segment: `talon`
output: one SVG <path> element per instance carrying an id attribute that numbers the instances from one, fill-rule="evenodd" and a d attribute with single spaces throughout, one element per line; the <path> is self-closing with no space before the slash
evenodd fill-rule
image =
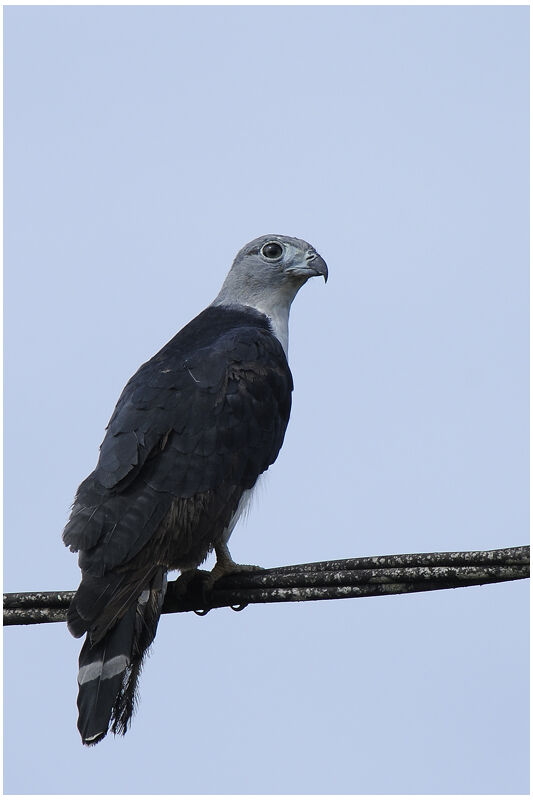
<path id="1" fill-rule="evenodd" d="M 210 580 L 211 573 L 209 571 L 192 568 L 193 569 L 184 570 L 180 575 L 175 582 L 176 591 L 180 596 L 184 596 L 188 593 L 191 586 L 192 585 L 197 582 Z"/>
<path id="2" fill-rule="evenodd" d="M 233 561 L 226 544 L 223 543 L 216 546 L 215 549 L 217 560 L 215 565 L 211 572 L 213 576 L 213 583 L 226 575 L 242 572 L 262 571 L 264 569 L 258 565 L 238 564 Z"/>
<path id="3" fill-rule="evenodd" d="M 200 595 L 200 600 L 198 604 L 204 610 L 194 610 L 197 615 L 204 616 L 208 613 L 211 608 L 208 595 L 213 586 L 214 579 L 210 571 L 194 568 L 182 572 L 176 582 L 178 594 L 183 598 L 190 593 L 194 603 Z"/>

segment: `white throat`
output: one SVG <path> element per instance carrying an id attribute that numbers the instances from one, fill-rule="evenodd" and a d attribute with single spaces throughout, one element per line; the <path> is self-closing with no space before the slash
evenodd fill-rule
<path id="1" fill-rule="evenodd" d="M 212 303 L 213 306 L 222 305 L 234 306 L 239 305 L 250 307 L 264 314 L 268 317 L 274 334 L 281 344 L 288 359 L 288 345 L 289 333 L 288 328 L 290 307 L 294 294 L 286 292 L 280 292 L 271 297 L 265 296 L 265 293 L 235 298 L 225 291 L 223 286 L 222 290 Z"/>
<path id="2" fill-rule="evenodd" d="M 268 317 L 274 334 L 280 342 L 288 359 L 289 319 L 290 303 L 287 305 L 283 304 L 265 305 L 259 302 L 252 306 Z"/>

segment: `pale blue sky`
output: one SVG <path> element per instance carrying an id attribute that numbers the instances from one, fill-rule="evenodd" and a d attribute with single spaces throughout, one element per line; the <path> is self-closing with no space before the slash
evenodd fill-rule
<path id="1" fill-rule="evenodd" d="M 291 317 L 290 361 L 295 380 L 293 412 L 284 447 L 248 517 L 231 538 L 234 558 L 267 566 L 368 554 L 492 548 L 524 544 L 528 536 L 528 429 L 529 9 L 519 7 L 7 7 L 5 18 L 5 591 L 71 589 L 79 583 L 76 561 L 59 539 L 76 487 L 93 467 L 108 418 L 128 376 L 215 296 L 237 250 L 254 236 L 277 231 L 309 240 L 330 264 L 330 282 L 312 282 L 298 295 Z M 5 632 L 5 792 L 12 793 L 518 793 L 528 792 L 528 585 L 521 583 L 401 597 L 257 607 L 163 618 L 141 682 L 141 703 L 130 734 L 83 749 L 76 728 L 76 676 L 79 645 L 61 625 L 12 628 Z"/>

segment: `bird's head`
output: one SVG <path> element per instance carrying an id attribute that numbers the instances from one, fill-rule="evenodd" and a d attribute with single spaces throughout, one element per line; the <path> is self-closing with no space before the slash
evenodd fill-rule
<path id="1" fill-rule="evenodd" d="M 298 289 L 312 276 L 322 276 L 327 282 L 328 270 L 325 261 L 308 242 L 292 237 L 274 234 L 269 234 L 257 238 L 245 245 L 236 256 L 232 269 L 237 268 L 247 275 L 253 278 L 261 278 L 266 282 L 270 284 L 278 283 L 282 285 L 289 284 L 295 285 Z"/>
<path id="2" fill-rule="evenodd" d="M 298 291 L 310 277 L 321 276 L 327 281 L 328 269 L 325 261 L 307 241 L 274 233 L 256 238 L 244 246 L 238 253 L 216 301 L 217 303 L 237 302 L 258 307 L 263 307 L 273 303 L 282 303 L 289 306 Z"/>

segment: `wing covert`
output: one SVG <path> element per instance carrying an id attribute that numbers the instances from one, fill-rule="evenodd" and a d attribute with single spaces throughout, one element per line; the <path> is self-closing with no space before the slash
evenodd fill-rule
<path id="1" fill-rule="evenodd" d="M 141 367 L 125 387 L 109 423 L 96 469 L 79 488 L 70 520 L 65 530 L 64 539 L 74 550 L 83 549 L 83 568 L 96 574 L 128 561 L 149 541 L 176 498 L 187 498 L 225 485 L 238 486 L 243 491 L 252 487 L 261 473 L 275 460 L 282 444 L 290 413 L 292 378 L 283 350 L 277 339 L 267 330 L 251 326 L 233 329 L 218 337 L 215 343 L 197 349 L 185 358 L 182 353 L 162 352 Z"/>

